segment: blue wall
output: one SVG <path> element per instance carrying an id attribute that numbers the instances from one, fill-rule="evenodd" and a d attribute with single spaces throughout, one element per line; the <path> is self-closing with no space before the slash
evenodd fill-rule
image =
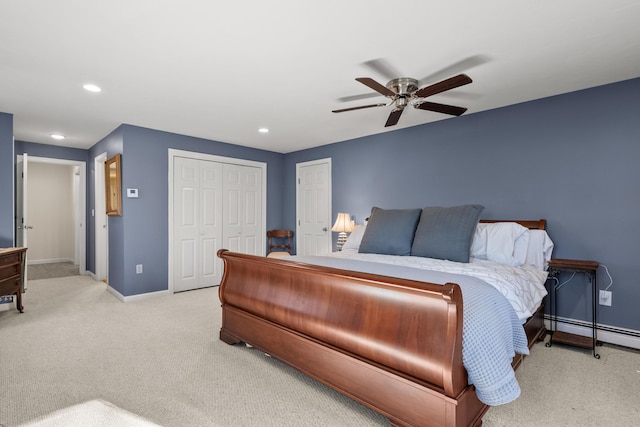
<path id="1" fill-rule="evenodd" d="M 640 88 L 640 78 L 618 83 L 414 127 L 287 154 L 284 163 L 284 226 L 295 230 L 295 163 L 328 157 L 332 158 L 332 205 L 334 218 L 338 212 L 350 212 L 360 224 L 374 205 L 386 208 L 437 206 L 477 203 L 485 206 L 483 218 L 522 219 L 547 218 L 549 233 L 555 243 L 554 258 L 597 260 L 607 266 L 614 280 L 612 307 L 599 306 L 599 323 L 640 330 L 640 317 L 636 314 L 640 293 L 640 267 L 637 262 L 638 226 L 640 169 L 637 165 L 640 154 L 640 104 L 637 99 Z M 585 320 L 590 319 L 590 298 L 583 278 L 575 278 L 573 284 L 562 289 L 560 315 Z M 602 269 L 598 272 L 599 288 L 607 287 L 609 280 Z"/>
<path id="2" fill-rule="evenodd" d="M 262 162 L 267 163 L 267 229 L 281 227 L 283 199 L 281 194 L 282 180 L 282 154 L 128 125 L 122 125 L 110 135 L 91 148 L 88 156 L 92 159 L 106 150 L 109 157 L 118 152 L 122 153 L 122 188 L 138 188 L 140 198 L 134 199 L 123 198 L 123 216 L 109 218 L 109 281 L 111 286 L 125 296 L 164 290 L 168 289 L 168 149 L 170 148 Z M 140 275 L 135 274 L 135 264 L 144 264 L 144 273 Z M 93 189 L 93 182 L 88 187 Z"/>
<path id="3" fill-rule="evenodd" d="M 14 194 L 13 190 L 14 186 L 14 166 L 15 162 L 13 134 L 13 115 L 0 112 L 0 247 L 14 247 Z"/>
<path id="4" fill-rule="evenodd" d="M 268 163 L 267 228 L 295 228 L 295 164 L 304 161 L 332 157 L 333 189 L 333 217 L 340 211 L 350 212 L 361 223 L 373 205 L 390 208 L 477 203 L 485 205 L 484 218 L 547 218 L 549 232 L 556 244 L 554 257 L 597 260 L 608 267 L 614 281 L 612 307 L 599 306 L 599 322 L 640 331 L 640 317 L 636 315 L 636 304 L 640 299 L 640 287 L 636 283 L 640 270 L 635 258 L 638 235 L 635 227 L 640 206 L 640 173 L 635 163 L 639 160 L 640 108 L 635 95 L 640 92 L 640 79 L 636 79 L 535 101 L 283 155 L 275 153 L 127 125 L 123 125 L 88 150 L 88 211 L 94 206 L 93 158 L 102 152 L 123 154 L 123 187 L 139 188 L 140 199 L 123 199 L 123 217 L 110 217 L 110 284 L 125 296 L 167 289 L 168 222 L 168 147 Z M 0 113 L 0 245 L 10 246 L 13 240 L 13 120 L 10 114 Z M 563 289 L 560 316 L 589 320 L 591 302 L 583 279 L 574 279 L 575 283 Z M 80 159 L 85 151 L 16 142 L 16 151 L 44 157 Z M 88 225 L 87 269 L 93 270 L 94 256 L 93 217 Z M 608 286 L 608 278 L 601 269 L 598 275 L 600 289 Z M 135 276 L 135 264 L 145 264 L 145 274 Z"/>
<path id="5" fill-rule="evenodd" d="M 27 153 L 29 156 L 55 159 L 69 160 L 81 162 L 88 162 L 88 151 L 84 149 L 65 147 L 43 144 L 21 141 L 15 141 L 15 154 L 20 155 Z"/>
<path id="6" fill-rule="evenodd" d="M 108 275 L 109 285 L 120 292 L 123 295 L 130 295 L 123 292 L 125 288 L 124 269 L 125 268 L 124 257 L 123 221 L 122 217 L 110 216 L 108 219 L 108 250 L 109 270 Z M 107 153 L 107 159 L 116 154 L 123 152 L 124 140 L 122 128 L 120 127 L 113 131 L 90 149 L 88 152 L 88 187 L 89 196 L 87 200 L 90 208 L 95 208 L 95 157 L 103 153 Z M 91 216 L 88 228 L 87 263 L 87 269 L 95 272 L 95 217 Z M 97 172 L 104 173 L 104 169 Z"/>

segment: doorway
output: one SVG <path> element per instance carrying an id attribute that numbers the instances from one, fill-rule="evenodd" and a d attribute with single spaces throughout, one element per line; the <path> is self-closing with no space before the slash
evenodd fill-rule
<path id="1" fill-rule="evenodd" d="M 41 264 L 61 262 L 70 262 L 78 266 L 78 274 L 86 274 L 86 162 L 29 156 L 25 154 L 17 156 L 16 179 L 16 241 L 19 246 L 27 246 L 27 264 Z"/>

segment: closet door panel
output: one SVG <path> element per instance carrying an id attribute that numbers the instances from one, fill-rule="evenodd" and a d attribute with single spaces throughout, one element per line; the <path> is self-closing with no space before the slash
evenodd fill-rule
<path id="1" fill-rule="evenodd" d="M 186 158 L 176 157 L 174 161 L 174 200 L 173 204 L 174 222 L 173 290 L 176 292 L 218 285 L 222 276 L 222 263 L 215 254 L 220 247 L 222 226 L 221 219 L 221 199 L 222 195 L 221 164 Z"/>
<path id="2" fill-rule="evenodd" d="M 200 261 L 201 271 L 201 283 L 205 286 L 213 286 L 219 284 L 221 274 L 220 269 L 220 264 L 222 263 L 217 262 L 217 252 L 219 248 L 219 242 L 214 238 L 209 238 L 207 239 L 202 239 L 201 244 L 201 252 L 200 250 L 201 257 Z"/>
<path id="3" fill-rule="evenodd" d="M 200 172 L 200 205 L 201 209 L 200 222 L 200 268 L 199 287 L 213 286 L 218 285 L 222 277 L 223 262 L 216 255 L 217 251 L 221 249 L 222 233 L 222 168 L 220 163 L 199 160 Z"/>
<path id="4" fill-rule="evenodd" d="M 174 262 L 173 277 L 176 290 L 182 290 L 197 287 L 197 247 L 198 231 L 197 226 L 198 204 L 198 165 L 188 159 L 177 158 L 174 162 L 174 240 Z"/>
<path id="5" fill-rule="evenodd" d="M 244 199 L 243 214 L 244 212 L 243 223 L 244 249 L 245 253 L 256 255 L 262 255 L 264 249 L 261 244 L 262 241 L 261 236 L 264 232 L 262 228 L 262 208 L 263 202 L 262 197 L 262 172 L 259 168 L 243 166 L 243 190 Z"/>
<path id="6" fill-rule="evenodd" d="M 197 279 L 196 274 L 196 239 L 183 239 L 181 243 L 180 272 L 179 277 L 182 282 L 188 282 L 193 284 Z"/>
<path id="7" fill-rule="evenodd" d="M 223 213 L 223 239 L 225 248 L 235 252 L 244 252 L 244 245 L 242 241 L 242 237 L 244 217 L 243 208 L 244 203 L 242 195 L 243 188 L 241 178 L 242 171 L 241 166 L 230 164 L 223 164 L 223 182 L 224 193 L 223 202 L 224 206 Z"/>

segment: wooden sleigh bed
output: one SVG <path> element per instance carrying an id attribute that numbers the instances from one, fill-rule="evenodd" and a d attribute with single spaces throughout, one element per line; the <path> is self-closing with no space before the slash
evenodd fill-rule
<path id="1" fill-rule="evenodd" d="M 463 305 L 461 289 L 457 283 L 437 284 L 320 266 L 272 258 L 233 253 L 223 249 L 217 255 L 224 260 L 224 275 L 218 292 L 222 306 L 222 326 L 219 338 L 229 344 L 244 342 L 261 350 L 345 395 L 389 418 L 393 426 L 479 426 L 489 407 L 478 399 L 473 385 L 469 385 L 467 373 L 463 364 Z M 543 310 L 541 306 L 524 326 L 530 347 L 545 336 Z M 545 229 L 545 220 L 535 221 L 514 221 L 531 229 Z M 421 325 L 429 325 L 427 334 L 407 333 L 421 329 Z M 512 363 L 514 369 L 520 364 L 524 356 L 517 354 Z"/>

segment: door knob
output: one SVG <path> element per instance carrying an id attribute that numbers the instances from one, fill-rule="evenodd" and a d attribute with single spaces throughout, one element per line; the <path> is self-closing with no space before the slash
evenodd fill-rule
<path id="1" fill-rule="evenodd" d="M 323 231 L 325 232 L 328 231 L 327 227 L 323 227 L 322 230 Z"/>

